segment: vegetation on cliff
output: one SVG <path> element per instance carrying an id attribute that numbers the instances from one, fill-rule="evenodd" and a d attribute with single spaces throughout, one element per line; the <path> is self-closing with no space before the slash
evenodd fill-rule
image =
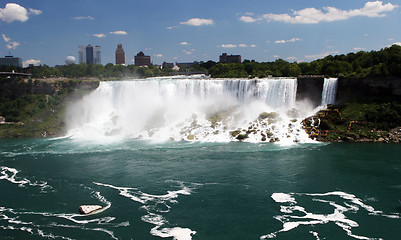
<path id="1" fill-rule="evenodd" d="M 348 103 L 338 106 L 331 106 L 327 109 L 320 111 L 315 115 L 304 120 L 303 124 L 307 132 L 311 137 L 321 141 L 359 141 L 368 142 L 372 141 L 379 142 L 401 142 L 401 103 L 392 102 L 394 103 Z"/>
<path id="2" fill-rule="evenodd" d="M 82 96 L 98 86 L 98 81 L 69 80 L 53 82 L 35 81 L 28 81 L 12 79 L 0 79 L 0 114 L 4 119 L 5 123 L 0 124 L 0 137 L 6 138 L 9 137 L 36 137 L 55 136 L 63 134 L 65 125 L 64 120 L 64 115 L 68 102 L 74 99 Z"/>

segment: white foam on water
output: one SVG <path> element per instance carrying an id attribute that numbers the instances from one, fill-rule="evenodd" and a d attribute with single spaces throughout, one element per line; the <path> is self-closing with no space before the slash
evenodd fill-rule
<path id="1" fill-rule="evenodd" d="M 309 233 L 310 233 L 317 239 L 315 240 L 320 240 L 319 235 L 318 233 L 313 231 L 309 231 Z"/>
<path id="2" fill-rule="evenodd" d="M 4 166 L 0 166 L 0 180 L 6 180 L 10 182 L 18 185 L 21 187 L 31 186 L 38 187 L 40 188 L 42 192 L 52 188 L 45 181 L 41 181 L 37 182 L 38 181 L 33 182 L 27 179 L 28 178 L 21 178 L 16 176 L 19 172 L 17 169 Z"/>
<path id="3" fill-rule="evenodd" d="M 197 233 L 189 228 L 173 227 L 174 228 L 162 227 L 170 224 L 161 214 L 170 212 L 171 209 L 171 205 L 178 203 L 177 198 L 181 195 L 190 195 L 193 189 L 201 185 L 202 184 L 186 183 L 179 181 L 171 181 L 165 181 L 177 184 L 180 188 L 177 190 L 169 191 L 165 194 L 160 195 L 144 193 L 136 188 L 126 187 L 119 187 L 108 184 L 94 182 L 96 185 L 118 190 L 120 195 L 132 200 L 143 205 L 140 208 L 146 211 L 146 214 L 141 217 L 141 221 L 155 225 L 150 231 L 151 235 L 166 238 L 172 237 L 175 240 L 189 240 L 193 238 L 191 236 Z"/>
<path id="4" fill-rule="evenodd" d="M 104 226 L 121 227 L 129 226 L 129 222 L 125 222 L 112 224 L 116 217 L 111 217 L 91 218 L 95 213 L 86 215 L 78 214 L 42 212 L 22 211 L 4 207 L 0 207 L 0 228 L 28 232 L 30 234 L 52 239 L 63 239 L 70 240 L 71 238 L 63 236 L 58 236 L 48 232 L 43 228 L 55 227 L 74 228 L 89 231 L 94 231 L 103 232 L 109 235 L 113 239 L 119 239 L 114 235 L 113 231 L 98 227 L 91 228 L 86 226 L 89 224 L 95 224 Z M 36 215 L 48 218 L 56 218 L 66 219 L 77 225 L 73 225 L 59 224 L 54 222 L 49 225 L 40 225 L 33 222 L 25 222 L 20 219 Z M 93 197 L 105 205 L 103 209 L 97 212 L 98 213 L 102 212 L 111 207 L 111 203 L 103 196 L 98 192 L 92 192 Z M 3 226 L 4 222 L 9 225 Z"/>
<path id="5" fill-rule="evenodd" d="M 296 199 L 289 194 L 281 193 L 273 193 L 272 196 L 271 196 L 274 201 L 277 202 L 281 203 L 290 202 L 296 203 L 295 200 Z"/>
<path id="6" fill-rule="evenodd" d="M 360 226 L 356 221 L 349 219 L 346 215 L 347 212 L 357 213 L 361 208 L 367 211 L 369 215 L 391 218 L 400 218 L 400 214 L 386 214 L 381 211 L 377 211 L 373 207 L 366 204 L 354 195 L 345 192 L 335 191 L 336 192 L 320 193 L 292 193 L 288 194 L 282 193 L 273 193 L 271 197 L 277 203 L 286 204 L 280 206 L 280 211 L 285 214 L 273 217 L 284 224 L 281 230 L 261 236 L 260 239 L 275 238 L 277 234 L 290 231 L 302 225 L 309 225 L 309 226 L 321 224 L 334 223 L 345 231 L 348 236 L 357 239 L 367 239 L 365 240 L 382 239 L 357 235 L 352 232 L 352 229 Z M 317 214 L 307 211 L 304 207 L 297 205 L 296 196 L 308 197 L 312 197 L 312 201 L 328 204 L 334 208 L 333 213 L 327 214 Z M 309 231 L 318 239 L 320 239 L 317 232 L 313 231 Z M 334 201 L 332 197 L 339 197 L 342 201 Z"/>
<path id="7" fill-rule="evenodd" d="M 159 230 L 159 229 L 160 228 L 156 227 L 152 229 L 151 232 L 152 235 L 164 238 L 171 238 L 171 237 L 175 240 L 191 240 L 193 235 L 197 234 L 196 233 L 196 231 L 190 230 L 192 229 L 176 227 L 172 228 L 164 228 Z"/>

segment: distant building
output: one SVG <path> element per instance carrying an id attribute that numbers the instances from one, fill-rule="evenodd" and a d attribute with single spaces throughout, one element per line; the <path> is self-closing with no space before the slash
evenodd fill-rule
<path id="1" fill-rule="evenodd" d="M 101 51 L 100 46 L 96 46 L 94 47 L 93 58 L 94 64 L 101 64 Z"/>
<path id="2" fill-rule="evenodd" d="M 227 55 L 227 53 L 222 53 L 224 54 L 220 55 L 220 63 L 241 63 L 241 55 Z"/>
<path id="3" fill-rule="evenodd" d="M 79 63 L 94 64 L 101 64 L 101 51 L 100 46 L 96 46 L 94 47 L 89 44 L 87 47 L 79 46 L 78 49 L 78 55 Z"/>
<path id="4" fill-rule="evenodd" d="M 86 48 L 86 64 L 93 64 L 94 62 L 94 55 L 93 46 L 92 46 L 89 44 Z"/>
<path id="5" fill-rule="evenodd" d="M 78 49 L 78 56 L 79 64 L 84 63 L 86 63 L 86 54 L 85 47 L 81 46 L 79 46 Z"/>
<path id="6" fill-rule="evenodd" d="M 115 63 L 118 64 L 124 64 L 125 66 L 125 53 L 123 49 L 122 44 L 119 44 L 118 43 L 117 48 L 115 52 L 115 60 L 116 58 Z"/>
<path id="7" fill-rule="evenodd" d="M 200 63 L 196 61 L 192 62 L 182 63 L 177 63 L 176 61 L 176 65 L 180 68 L 185 67 L 188 69 L 189 69 L 193 66 L 195 65 L 199 65 Z"/>
<path id="8" fill-rule="evenodd" d="M 22 64 L 22 59 L 17 57 L 9 56 L 5 56 L 4 58 L 0 58 L 0 66 L 11 66 L 20 67 L 24 66 Z"/>
<path id="9" fill-rule="evenodd" d="M 150 56 L 145 56 L 145 55 L 142 51 L 140 52 L 134 57 L 135 65 L 138 66 L 147 66 L 151 65 L 151 60 Z"/>
<path id="10" fill-rule="evenodd" d="M 174 67 L 174 63 L 170 63 L 164 62 L 163 61 L 162 68 L 173 68 Z"/>

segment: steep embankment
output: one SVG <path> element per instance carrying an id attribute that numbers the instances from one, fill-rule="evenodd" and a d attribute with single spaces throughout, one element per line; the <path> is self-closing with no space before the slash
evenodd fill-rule
<path id="1" fill-rule="evenodd" d="M 370 77 L 362 79 L 347 79 L 343 78 L 338 80 L 337 90 L 336 103 L 325 110 L 320 111 L 315 115 L 304 120 L 304 125 L 310 137 L 322 141 L 338 142 L 339 141 L 362 142 L 388 142 L 401 143 L 401 79 L 393 77 L 379 78 Z"/>
<path id="2" fill-rule="evenodd" d="M 65 127 L 64 117 L 66 105 L 71 101 L 82 96 L 90 91 L 97 88 L 100 83 L 96 80 L 71 80 L 67 79 L 59 80 L 49 80 L 43 79 L 39 80 L 15 79 L 0 79 L 0 123 L 0 138 L 60 136 L 65 132 L 64 125 Z"/>

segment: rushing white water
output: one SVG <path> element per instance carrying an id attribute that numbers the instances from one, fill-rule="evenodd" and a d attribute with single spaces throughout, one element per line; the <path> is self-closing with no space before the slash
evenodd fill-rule
<path id="1" fill-rule="evenodd" d="M 310 141 L 305 133 L 301 128 L 301 122 L 303 118 L 313 113 L 313 108 L 304 103 L 301 107 L 296 101 L 297 78 L 243 79 L 212 79 L 197 77 L 156 78 L 143 80 L 133 80 L 110 82 L 101 82 L 99 88 L 69 109 L 67 122 L 69 130 L 68 135 L 75 138 L 104 139 L 140 138 L 159 141 L 172 140 L 187 140 L 219 142 L 235 141 L 240 140 L 255 142 L 265 141 L 286 143 Z"/>
<path id="2" fill-rule="evenodd" d="M 337 85 L 338 79 L 336 78 L 325 78 L 324 80 L 324 84 L 322 94 L 322 100 L 321 104 L 322 106 L 326 106 L 329 104 L 334 104 L 335 102 L 337 89 Z"/>

